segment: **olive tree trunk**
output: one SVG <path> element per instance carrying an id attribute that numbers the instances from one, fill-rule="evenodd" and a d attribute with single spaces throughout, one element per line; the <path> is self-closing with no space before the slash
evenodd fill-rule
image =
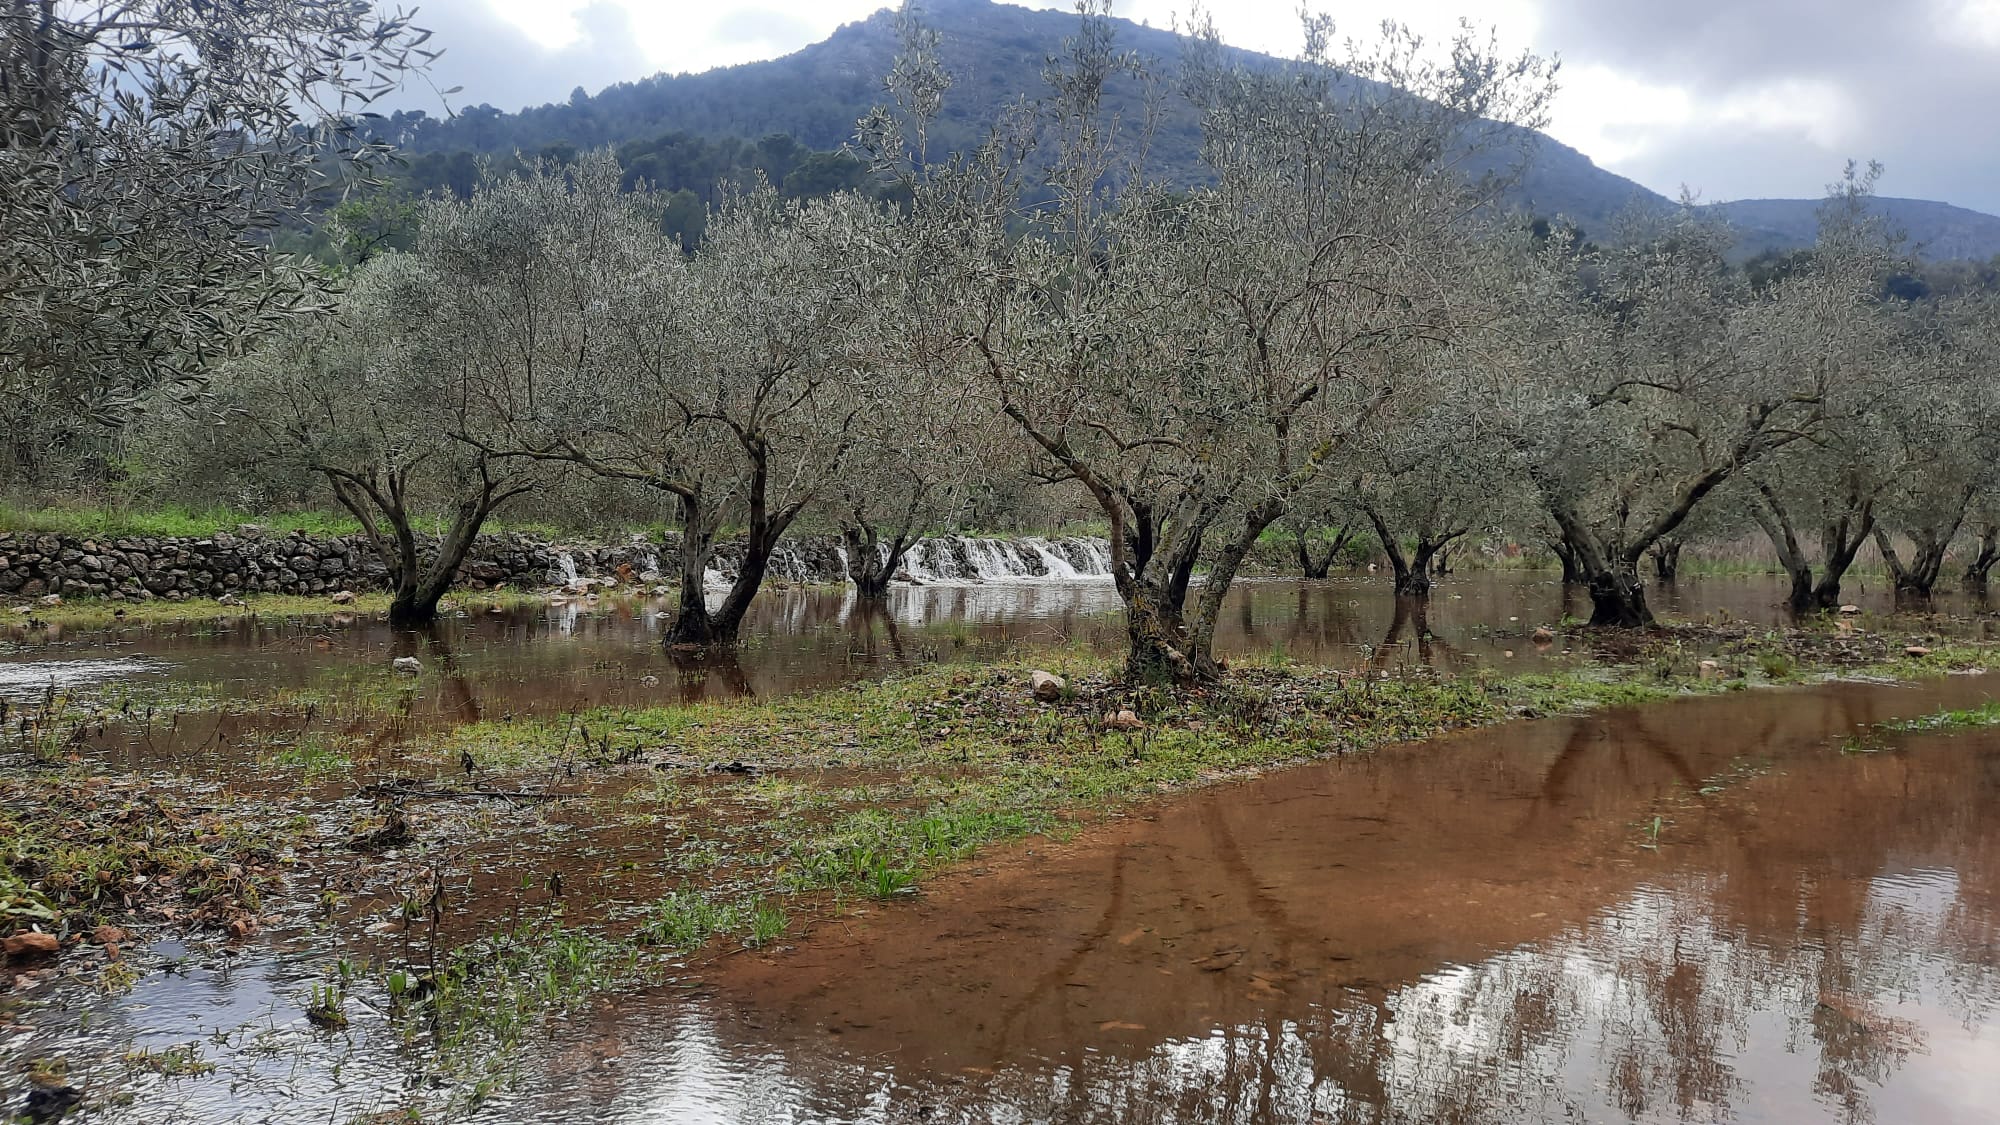
<path id="1" fill-rule="evenodd" d="M 433 551 L 426 552 L 417 534 L 406 494 L 416 465 L 362 473 L 331 466 L 318 466 L 330 483 L 338 503 L 358 520 L 375 554 L 387 571 L 392 597 L 388 615 L 391 625 L 398 628 L 422 627 L 436 621 L 439 603 L 456 579 L 485 522 L 502 503 L 533 488 L 527 483 L 508 484 L 494 478 L 491 464 L 481 460 L 479 491 L 458 501 L 451 524 Z"/>
<path id="2" fill-rule="evenodd" d="M 1963 586 L 1968 593 L 1983 598 L 1987 592 L 1990 574 L 1996 563 L 2000 563 L 2000 523 L 1988 523 L 1980 527 L 1978 538 L 1978 552 L 1968 563 L 1963 575 Z"/>

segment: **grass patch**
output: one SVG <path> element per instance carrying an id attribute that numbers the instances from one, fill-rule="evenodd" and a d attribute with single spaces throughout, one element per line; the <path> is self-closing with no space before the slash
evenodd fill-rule
<path id="1" fill-rule="evenodd" d="M 138 537 L 208 538 L 218 532 L 235 532 L 239 527 L 252 523 L 272 533 L 304 532 L 316 536 L 341 536 L 359 533 L 361 527 L 350 515 L 322 512 L 254 513 L 226 508 L 193 509 L 181 506 L 165 506 L 141 511 L 115 506 L 74 506 L 30 508 L 0 504 L 0 531 L 99 538 Z"/>
<path id="2" fill-rule="evenodd" d="M 236 533 L 241 526 L 255 525 L 268 534 L 279 535 L 300 532 L 323 539 L 361 534 L 360 524 L 348 513 L 322 511 L 252 512 L 224 507 L 195 508 L 173 505 L 136 509 L 114 505 L 76 505 L 28 507 L 0 502 L 0 532 L 61 535 L 88 538 L 152 537 L 157 538 L 209 538 L 219 532 Z M 608 528 L 565 528 L 548 522 L 489 520 L 483 528 L 486 533 L 521 532 L 556 538 L 572 534 L 626 534 L 630 529 Z"/>
<path id="3" fill-rule="evenodd" d="M 214 1073 L 216 1065 L 205 1060 L 199 1043 L 191 1042 L 159 1050 L 139 1049 L 127 1053 L 122 1059 L 129 1067 L 166 1077 L 192 1077 Z"/>
<path id="4" fill-rule="evenodd" d="M 198 804 L 146 777 L 105 777 L 77 767 L 66 771 L 0 775 L 0 900 L 7 904 L 1 930 L 54 919 L 77 931 L 99 922 L 151 920 L 223 931 L 252 926 L 264 896 L 280 883 L 284 861 L 280 851 L 311 826 L 279 829 L 247 806 L 211 792 Z"/>
<path id="5" fill-rule="evenodd" d="M 387 593 L 361 593 L 352 605 L 336 605 L 326 596 L 258 594 L 243 597 L 239 604 L 224 604 L 214 599 L 192 598 L 181 601 L 162 599 L 142 600 L 82 599 L 51 607 L 34 606 L 28 615 L 17 615 L 14 624 L 32 627 L 37 624 L 72 628 L 186 622 L 246 616 L 277 618 L 324 616 L 341 613 L 370 614 L 387 611 L 390 599 Z"/>
<path id="6" fill-rule="evenodd" d="M 1927 715 L 1905 720 L 1896 720 L 1879 724 L 1879 729 L 1894 733 L 1904 733 L 1977 728 L 2000 726 L 2000 700 L 1990 700 L 1975 707 L 1951 710 L 1941 710 Z"/>

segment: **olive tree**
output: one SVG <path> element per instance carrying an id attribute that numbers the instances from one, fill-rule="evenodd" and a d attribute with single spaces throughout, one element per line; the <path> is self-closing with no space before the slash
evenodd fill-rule
<path id="1" fill-rule="evenodd" d="M 1466 368 L 1481 361 L 1475 350 L 1442 350 L 1398 400 L 1389 404 L 1349 451 L 1347 502 L 1368 521 L 1389 561 L 1397 596 L 1427 597 L 1431 591 L 1434 569 L 1444 551 L 1476 529 L 1493 527 L 1510 508 L 1504 501 L 1514 484 L 1506 470 L 1507 451 L 1502 432 L 1483 411 L 1467 408 L 1474 399 L 1466 384 Z"/>
<path id="2" fill-rule="evenodd" d="M 1898 468 L 1885 485 L 1873 537 L 1899 597 L 1927 600 L 1944 569 L 1946 555 L 1977 501 L 2000 483 L 2000 435 L 1991 421 L 2000 411 L 2000 384 L 1992 376 L 1996 357 L 1988 346 L 1990 306 L 1957 298 L 1912 310 L 1919 323 L 1906 378 L 1880 415 L 1882 438 Z"/>
<path id="3" fill-rule="evenodd" d="M 1522 271 L 1512 286 L 1515 315 L 1507 333 L 1512 360 L 1494 367 L 1487 407 L 1506 426 L 1520 472 L 1533 483 L 1592 600 L 1591 624 L 1630 627 L 1653 622 L 1638 567 L 1650 549 L 1683 526 L 1697 504 L 1741 470 L 1816 426 L 1820 394 L 1813 372 L 1763 364 L 1758 345 L 1780 327 L 1770 299 L 1754 299 L 1726 259 L 1727 235 L 1688 208 L 1655 232 L 1631 231 L 1613 248 L 1586 247 L 1569 238 L 1553 238 L 1520 259 Z"/>
<path id="4" fill-rule="evenodd" d="M 1051 478 L 1079 485 L 1110 526 L 1113 577 L 1128 612 L 1127 679 L 1184 681 L 1214 675 L 1213 636 L 1223 601 L 1249 550 L 1392 395 L 1407 361 L 1476 320 L 1445 283 L 1471 246 L 1467 217 L 1493 188 L 1458 173 L 1468 153 L 1508 135 L 1479 120 L 1538 121 L 1549 91 L 1538 59 L 1501 60 L 1467 36 L 1452 43 L 1448 60 L 1432 62 L 1418 40 L 1390 27 L 1379 41 L 1333 61 L 1329 22 L 1309 19 L 1303 61 L 1273 71 L 1237 69 L 1208 30 L 1183 62 L 1183 92 L 1201 113 L 1209 184 L 1184 192 L 1156 187 L 1120 155 L 1138 148 L 1104 109 L 1106 84 L 1144 78 L 1138 62 L 1114 50 L 1108 25 L 1086 4 L 1081 31 L 1047 73 L 1052 89 L 1037 136 L 1050 158 L 1041 207 L 1004 196 L 917 192 L 915 205 L 966 223 L 960 253 L 943 259 L 955 273 L 963 325 L 998 411 L 1044 460 Z M 1189 578 L 1199 559 L 1208 571 L 1196 594 Z"/>
<path id="5" fill-rule="evenodd" d="M 849 362 L 863 376 L 838 380 L 827 389 L 844 407 L 835 414 L 847 424 L 850 448 L 821 505 L 841 536 L 848 575 L 862 600 L 879 600 L 926 529 L 957 525 L 981 490 L 990 487 L 996 466 L 996 421 L 969 378 L 966 342 L 955 330 L 933 269 L 932 230 L 921 223 L 882 221 L 862 228 L 869 236 L 849 240 L 851 269 L 871 275 L 872 300 L 853 312 Z"/>
<path id="6" fill-rule="evenodd" d="M 1807 440 L 1791 443 L 1747 471 L 1748 513 L 1769 538 L 1790 581 L 1789 605 L 1796 611 L 1838 607 L 1843 577 L 1878 526 L 1878 504 L 1887 485 L 1900 470 L 1900 453 L 1887 438 L 1887 419 L 1923 380 L 1922 350 L 1904 311 L 1882 298 L 1882 279 L 1899 263 L 1894 237 L 1865 206 L 1881 169 L 1871 166 L 1864 174 L 1851 164 L 1843 181 L 1834 185 L 1820 210 L 1817 244 L 1765 290 L 1777 313 L 1760 358 L 1770 368 L 1791 370 L 1797 382 L 1814 385 L 1818 418 Z M 1806 545 L 1806 531 L 1816 529 L 1819 546 L 1818 570 Z"/>
<path id="7" fill-rule="evenodd" d="M 888 219 L 879 206 L 851 194 L 808 203 L 786 201 L 766 187 L 727 199 L 709 218 L 701 251 L 689 258 L 661 237 L 609 270 L 618 284 L 604 302 L 603 356 L 573 368 L 560 391 L 543 400 L 522 432 L 529 455 L 571 462 L 601 476 L 631 482 L 671 498 L 679 535 L 679 608 L 665 641 L 684 650 L 732 647 L 778 543 L 797 518 L 842 476 L 870 371 L 854 359 L 854 339 L 877 282 L 864 245 Z M 709 608 L 704 583 L 725 525 L 740 520 L 747 530 L 742 562 L 718 608 Z"/>
<path id="8" fill-rule="evenodd" d="M 486 520 L 504 504 L 535 486 L 521 464 L 494 456 L 464 436 L 493 429 L 494 420 L 467 375 L 466 357 L 439 336 L 450 333 L 451 319 L 437 315 L 443 278 L 418 256 L 388 255 L 361 270 L 336 311 L 293 325 L 255 352 L 220 369 L 205 410 L 188 424 L 187 450 L 252 474 L 289 473 L 320 478 L 338 504 L 355 518 L 390 579 L 392 625 L 422 625 L 432 620 Z"/>
<path id="9" fill-rule="evenodd" d="M 144 0 L 0 0 L 0 288 L 0 484 L 41 482 L 66 469 L 108 472 L 108 438 L 153 399 L 191 400 L 215 361 L 240 353 L 260 336 L 326 305 L 322 282 L 314 273 L 268 253 L 265 239 L 335 173 L 370 166 L 387 150 L 357 137 L 354 114 L 432 55 L 407 17 L 355 0 L 240 0 L 230 3 Z"/>

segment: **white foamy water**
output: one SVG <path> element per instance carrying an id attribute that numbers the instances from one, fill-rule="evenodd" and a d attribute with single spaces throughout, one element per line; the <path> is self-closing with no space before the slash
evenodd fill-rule
<path id="1" fill-rule="evenodd" d="M 145 675 L 163 673 L 167 667 L 164 663 L 146 658 L 0 662 L 0 697 L 19 700 L 30 699 L 43 693 L 53 685 L 56 690 L 79 686 L 98 684 Z"/>

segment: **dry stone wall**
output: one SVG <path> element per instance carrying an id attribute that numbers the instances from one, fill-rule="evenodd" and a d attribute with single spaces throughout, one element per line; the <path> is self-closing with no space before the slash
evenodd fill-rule
<path id="1" fill-rule="evenodd" d="M 276 534 L 248 528 L 201 538 L 134 536 L 90 537 L 0 531 L 0 598 L 25 599 L 57 593 L 69 598 L 179 599 L 253 593 L 313 595 L 342 589 L 369 590 L 387 585 L 386 570 L 362 536 L 316 537 L 302 533 Z M 562 581 L 565 557 L 580 576 L 610 576 L 629 566 L 633 574 L 657 569 L 658 546 L 640 543 L 616 545 L 560 545 L 526 534 L 504 533 L 481 537 L 460 575 L 461 584 L 473 588 L 540 586 Z"/>

